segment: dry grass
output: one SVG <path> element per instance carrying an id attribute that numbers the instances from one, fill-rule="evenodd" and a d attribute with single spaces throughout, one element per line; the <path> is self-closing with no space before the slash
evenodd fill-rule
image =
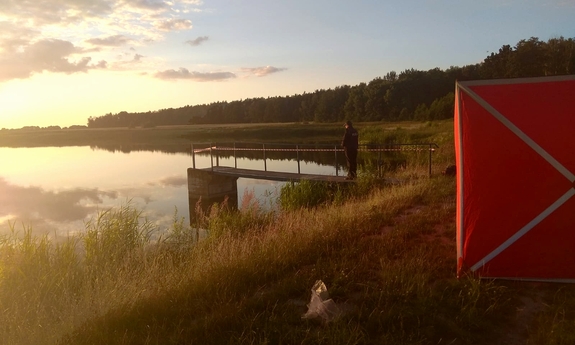
<path id="1" fill-rule="evenodd" d="M 272 216 L 256 208 L 244 213 L 235 213 L 224 208 L 215 208 L 203 220 L 210 233 L 208 238 L 192 246 L 171 245 L 169 240 L 155 245 L 136 245 L 128 240 L 120 260 L 115 248 L 100 265 L 90 265 L 86 257 L 76 257 L 78 240 L 55 246 L 41 240 L 24 249 L 3 256 L 3 266 L 15 270 L 14 262 L 6 258 L 22 255 L 33 261 L 33 267 L 26 270 L 29 281 L 19 281 L 18 288 L 6 286 L 16 278 L 11 273 L 2 280 L 3 343 L 34 344 L 67 343 L 71 344 L 248 343 L 376 343 L 435 342 L 441 339 L 462 340 L 466 342 L 494 325 L 508 299 L 505 289 L 491 284 L 482 284 L 472 279 L 459 281 L 454 278 L 453 244 L 443 239 L 453 239 L 453 225 L 445 222 L 452 217 L 453 207 L 449 194 L 454 182 L 441 178 L 416 181 L 375 191 L 365 198 L 352 200 L 339 205 L 279 213 Z M 318 278 L 325 281 L 334 300 L 346 313 L 328 325 L 300 319 L 309 298 L 309 289 Z M 114 215 L 131 221 L 100 222 L 99 233 L 116 235 L 118 224 L 133 224 L 133 214 L 125 210 Z M 43 284 L 32 284 L 41 277 L 52 277 Z"/>

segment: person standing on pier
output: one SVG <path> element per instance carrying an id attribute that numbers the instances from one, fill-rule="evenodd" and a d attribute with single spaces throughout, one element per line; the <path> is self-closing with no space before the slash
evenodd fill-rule
<path id="1" fill-rule="evenodd" d="M 345 180 L 354 180 L 357 176 L 357 166 L 358 144 L 358 134 L 357 130 L 353 127 L 352 122 L 348 120 L 345 124 L 346 129 L 341 144 L 344 149 L 345 154 L 347 162 L 348 170 L 348 174 Z"/>

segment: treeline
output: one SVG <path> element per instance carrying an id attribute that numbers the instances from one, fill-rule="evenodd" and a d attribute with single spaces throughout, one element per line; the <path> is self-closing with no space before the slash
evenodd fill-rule
<path id="1" fill-rule="evenodd" d="M 72 125 L 68 127 L 63 127 L 55 125 L 51 125 L 49 126 L 44 127 L 38 126 L 26 126 L 16 129 L 10 129 L 4 128 L 0 129 L 0 132 L 19 131 L 35 131 L 44 130 L 46 131 L 55 130 L 80 129 L 84 129 L 88 128 L 87 126 L 83 125 Z"/>
<path id="2" fill-rule="evenodd" d="M 575 74 L 575 39 L 554 38 L 545 42 L 533 37 L 519 42 L 513 47 L 506 45 L 502 46 L 497 53 L 492 53 L 480 63 L 458 67 L 453 66 L 445 70 L 436 68 L 425 71 L 409 69 L 399 73 L 392 71 L 367 83 L 351 86 L 345 85 L 326 90 L 316 90 L 315 92 L 283 97 L 253 98 L 237 101 L 215 103 L 158 110 L 153 112 L 139 113 L 121 112 L 87 119 L 89 128 L 115 127 L 151 127 L 163 125 L 241 123 L 302 122 L 334 122 L 349 119 L 353 121 L 384 121 L 417 120 L 424 121 L 449 118 L 453 115 L 454 85 L 456 80 L 469 80 L 545 76 Z"/>

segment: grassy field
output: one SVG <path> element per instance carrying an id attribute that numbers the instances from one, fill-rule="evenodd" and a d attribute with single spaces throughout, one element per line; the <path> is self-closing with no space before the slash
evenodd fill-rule
<path id="1" fill-rule="evenodd" d="M 289 142 L 307 140 L 316 141 L 329 140 L 340 136 L 344 128 L 339 124 L 312 124 L 284 123 L 282 124 L 244 124 L 169 126 L 150 128 L 72 129 L 8 130 L 0 131 L 0 147 L 78 146 L 103 146 L 136 145 L 140 144 L 151 145 L 185 145 L 189 147 L 189 142 L 248 141 L 284 141 Z"/>
<path id="2" fill-rule="evenodd" d="M 188 149 L 190 142 L 229 142 L 234 141 L 257 142 L 317 143 L 326 142 L 339 143 L 344 131 L 343 124 L 337 123 L 271 123 L 267 124 L 241 124 L 168 126 L 149 128 L 70 129 L 11 130 L 0 130 L 0 147 L 83 146 L 114 146 L 159 145 L 163 146 L 176 145 L 183 145 Z M 358 128 L 363 128 L 364 140 L 372 140 L 381 138 L 381 131 L 400 129 L 410 130 L 424 126 L 424 124 L 411 122 L 401 123 L 382 123 L 364 123 L 358 124 Z"/>
<path id="3" fill-rule="evenodd" d="M 13 235 L 0 240 L 0 344 L 403 344 L 575 344 L 575 289 L 572 285 L 480 280 L 471 276 L 456 278 L 455 227 L 455 179 L 440 175 L 441 169 L 454 160 L 452 121 L 439 123 L 359 126 L 362 140 L 386 142 L 390 140 L 436 142 L 440 148 L 434 153 L 436 165 L 430 178 L 425 163 L 411 160 L 407 167 L 386 175 L 402 183 L 388 184 L 375 182 L 367 166 L 361 168 L 358 184 L 350 189 L 324 193 L 325 199 L 306 205 L 306 194 L 312 186 L 302 184 L 279 210 L 264 211 L 253 198 L 247 198 L 239 211 L 233 211 L 222 204 L 205 213 L 199 209 L 195 226 L 187 227 L 176 216 L 171 231 L 158 242 L 151 243 L 150 234 L 155 231 L 130 205 L 104 212 L 87 225 L 83 235 L 58 243 L 30 236 L 30 231 L 14 229 Z M 326 318 L 302 318 L 309 310 L 312 287 L 317 280 L 324 282 L 333 304 Z M 197 242 L 196 228 L 206 229 L 209 236 Z M 314 196 L 322 187 L 313 185 Z"/>

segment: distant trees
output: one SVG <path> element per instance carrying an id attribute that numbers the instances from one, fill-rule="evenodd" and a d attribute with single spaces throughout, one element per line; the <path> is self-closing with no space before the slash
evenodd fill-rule
<path id="1" fill-rule="evenodd" d="M 149 127 L 165 125 L 181 125 L 193 123 L 200 123 L 202 118 L 207 115 L 208 105 L 197 105 L 195 106 L 187 106 L 177 109 L 171 108 L 145 112 L 131 113 L 124 111 L 115 114 L 109 113 L 99 117 L 88 117 L 88 128 L 132 127 Z"/>
<path id="2" fill-rule="evenodd" d="M 575 40 L 572 38 L 566 39 L 562 37 L 554 38 L 544 42 L 535 37 L 525 40 L 520 40 L 515 47 L 504 45 L 497 54 L 493 53 L 480 64 L 481 72 L 482 79 L 506 78 L 546 76 L 575 74 Z"/>
<path id="3" fill-rule="evenodd" d="M 314 121 L 319 122 L 333 122 L 348 119 L 355 121 L 437 120 L 453 116 L 454 86 L 456 80 L 466 80 L 545 76 L 575 74 L 575 42 L 573 38 L 554 38 L 544 42 L 535 37 L 520 41 L 513 47 L 506 45 L 502 46 L 497 53 L 492 53 L 480 63 L 461 67 L 453 66 L 445 70 L 436 68 L 425 71 L 409 69 L 398 73 L 392 70 L 382 77 L 377 77 L 368 83 L 363 83 L 353 86 L 344 85 L 297 95 L 281 97 L 255 98 L 229 102 L 223 102 L 158 110 L 153 112 L 135 113 L 123 112 L 88 118 L 88 128 L 113 127 L 149 127 L 167 125 L 231 123 L 298 122 Z"/>

